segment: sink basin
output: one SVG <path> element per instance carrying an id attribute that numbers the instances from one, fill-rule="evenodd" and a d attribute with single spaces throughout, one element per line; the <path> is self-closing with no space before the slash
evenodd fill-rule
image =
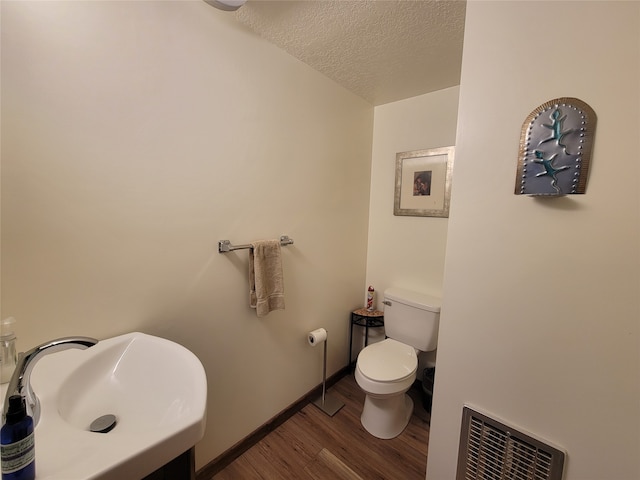
<path id="1" fill-rule="evenodd" d="M 153 472 L 190 448 L 204 436 L 207 384 L 204 369 L 196 356 L 184 347 L 168 340 L 141 333 L 130 333 L 102 341 L 87 350 L 67 350 L 43 357 L 34 367 L 30 383 L 40 400 L 41 416 L 35 430 L 36 450 L 36 468 L 38 480 L 125 479 L 139 479 Z M 105 415 L 115 415 L 116 425 L 107 433 L 91 432 L 89 428 L 93 421 Z"/>

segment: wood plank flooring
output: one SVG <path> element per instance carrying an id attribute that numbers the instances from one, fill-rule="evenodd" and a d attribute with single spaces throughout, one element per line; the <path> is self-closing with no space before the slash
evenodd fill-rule
<path id="1" fill-rule="evenodd" d="M 329 389 L 328 393 L 345 403 L 344 407 L 331 418 L 313 404 L 309 404 L 244 453 L 224 469 L 213 476 L 211 480 L 273 480 L 277 479 L 316 480 L 400 480 L 425 480 L 430 415 L 424 410 L 419 389 L 411 389 L 409 393 L 414 400 L 414 413 L 408 426 L 400 436 L 390 440 L 377 439 L 364 430 L 359 420 L 364 400 L 364 394 L 357 385 L 353 375 L 347 375 Z"/>

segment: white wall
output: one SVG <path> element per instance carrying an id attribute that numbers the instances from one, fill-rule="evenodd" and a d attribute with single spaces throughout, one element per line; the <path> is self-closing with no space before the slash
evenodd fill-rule
<path id="1" fill-rule="evenodd" d="M 330 331 L 328 374 L 346 365 L 349 311 L 361 304 L 365 272 L 373 108 L 289 55 L 243 30 L 230 16 L 200 1 L 173 2 L 2 2 L 2 317 L 17 317 L 19 348 L 26 349 L 52 338 L 68 335 L 86 335 L 102 338 L 137 330 L 179 341 L 198 355 L 205 367 L 209 384 L 207 432 L 197 449 L 198 469 L 320 383 L 322 376 L 322 351 L 308 347 L 305 333 L 322 325 Z M 283 250 L 286 308 L 259 320 L 248 306 L 248 251 L 218 255 L 217 240 L 226 239 L 238 244 L 261 238 L 275 238 L 288 233 L 296 244 Z"/>
<path id="2" fill-rule="evenodd" d="M 639 362 L 640 286 L 640 165 L 638 161 L 640 121 L 640 3 L 632 2 L 471 2 L 467 10 L 452 207 L 449 225 L 436 383 L 429 447 L 427 479 L 441 480 L 454 478 L 463 403 L 468 403 L 562 447 L 568 452 L 565 480 L 633 480 L 639 478 L 640 376 Z M 598 116 L 591 170 L 586 194 L 554 199 L 537 199 L 513 194 L 521 125 L 530 111 L 547 100 L 570 95 L 589 103 Z"/>
<path id="3" fill-rule="evenodd" d="M 383 310 L 382 304 L 384 289 L 392 286 L 441 296 L 448 218 L 393 216 L 396 153 L 455 145 L 459 87 L 452 87 L 416 97 L 375 107 L 371 178 L 368 245 L 367 254 L 367 285 L 373 285 L 377 292 L 376 298 L 377 308 Z M 362 346 L 362 341 L 354 330 L 354 359 Z M 383 331 L 370 330 L 370 342 L 384 339 Z"/>
<path id="4" fill-rule="evenodd" d="M 378 306 L 382 308 L 381 302 L 384 289 L 388 287 L 400 287 L 437 295 L 441 294 L 448 218 L 393 216 L 396 153 L 455 145 L 455 138 L 459 87 L 453 87 L 424 95 L 376 107 L 375 111 L 369 220 L 369 238 L 367 258 L 367 283 L 373 285 L 378 291 Z"/>

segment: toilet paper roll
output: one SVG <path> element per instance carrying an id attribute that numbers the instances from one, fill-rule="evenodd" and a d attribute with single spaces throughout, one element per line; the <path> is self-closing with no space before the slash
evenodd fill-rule
<path id="1" fill-rule="evenodd" d="M 308 342 L 311 346 L 315 346 L 327 340 L 327 331 L 323 328 L 319 328 L 308 333 Z"/>

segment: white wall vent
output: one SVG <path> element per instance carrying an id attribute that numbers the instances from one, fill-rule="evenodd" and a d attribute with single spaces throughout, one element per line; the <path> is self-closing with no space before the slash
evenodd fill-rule
<path id="1" fill-rule="evenodd" d="M 464 405 L 456 480 L 562 480 L 565 453 L 556 448 L 476 411 Z"/>

